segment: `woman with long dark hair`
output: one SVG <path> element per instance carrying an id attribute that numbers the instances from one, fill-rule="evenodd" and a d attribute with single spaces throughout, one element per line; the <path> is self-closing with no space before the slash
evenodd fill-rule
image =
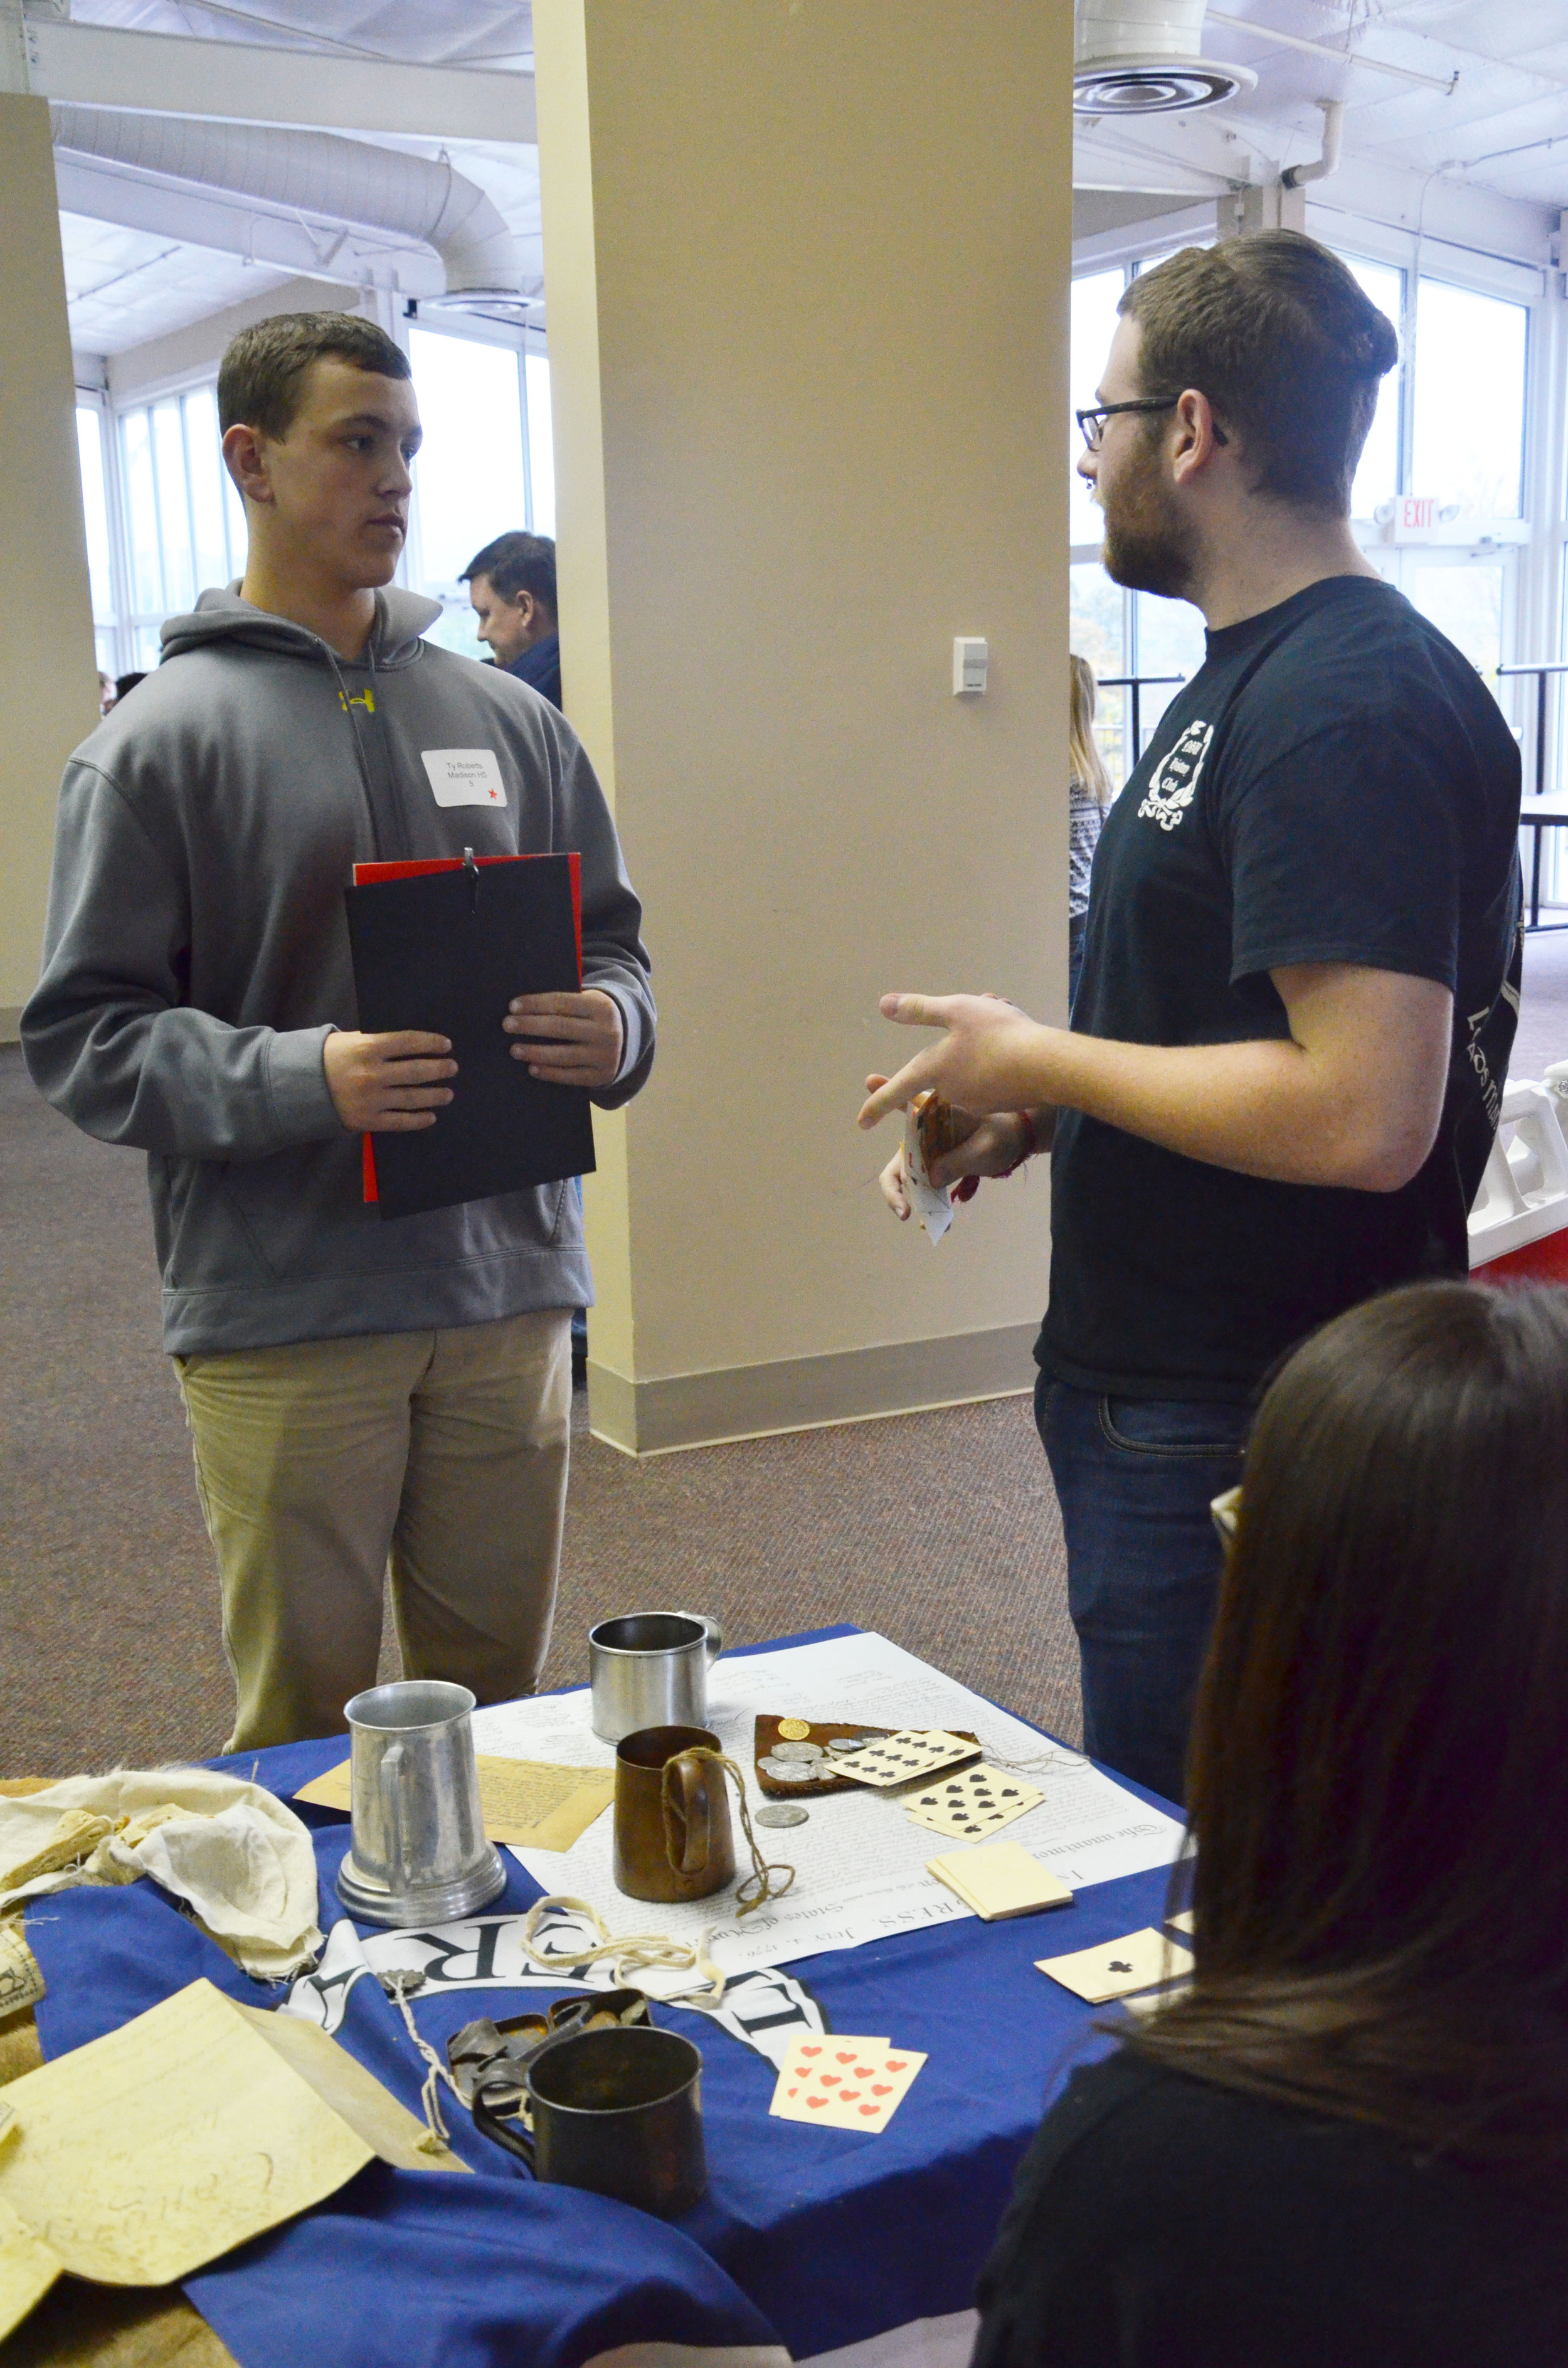
<path id="1" fill-rule="evenodd" d="M 1344 1315 L 1298 1350 L 1265 1396 L 1247 1452 L 1239 1513 L 1195 1720 L 1189 1781 L 1195 1964 L 1191 1987 L 1071 2083 L 1037 2134 L 982 2283 L 982 2368 L 1562 2368 L 1568 2360 L 1568 1292 L 1436 1284 L 1403 1289 Z"/>

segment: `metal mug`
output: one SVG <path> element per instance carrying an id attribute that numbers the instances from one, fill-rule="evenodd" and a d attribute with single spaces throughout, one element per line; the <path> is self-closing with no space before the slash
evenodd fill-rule
<path id="1" fill-rule="evenodd" d="M 336 1880 L 338 1895 L 354 1918 L 398 1928 L 457 1918 L 478 1911 L 505 1887 L 505 1868 L 484 1833 L 471 1719 L 476 1697 L 459 1684 L 420 1679 L 382 1685 L 358 1693 L 345 1706 L 351 1735 L 352 1843 Z"/>
<path id="2" fill-rule="evenodd" d="M 590 2190 L 666 2219 L 678 2216 L 699 2202 L 708 2187 L 700 2108 L 701 2054 L 688 2038 L 653 2026 L 624 2025 L 574 2032 L 548 2042 L 528 2058 L 520 2076 L 532 2123 L 532 2136 L 508 2123 L 500 2142 L 527 2162 L 537 2180 Z M 476 2119 L 493 2120 L 476 2098 Z"/>
<path id="3" fill-rule="evenodd" d="M 707 1717 L 706 1687 L 708 1668 L 722 1651 L 722 1633 L 718 1621 L 705 1615 L 679 1611 L 637 1613 L 601 1622 L 589 1632 L 592 1727 L 602 1739 L 616 1743 L 631 1732 L 661 1725 L 703 1725 Z"/>
<path id="4" fill-rule="evenodd" d="M 618 1888 L 629 1897 L 662 1903 L 699 1899 L 722 1889 L 735 1878 L 735 1861 L 724 1770 L 716 1760 L 692 1758 L 695 1749 L 721 1752 L 719 1736 L 700 1727 L 669 1725 L 646 1729 L 623 1737 L 618 1747 L 613 1825 L 613 1877 Z"/>

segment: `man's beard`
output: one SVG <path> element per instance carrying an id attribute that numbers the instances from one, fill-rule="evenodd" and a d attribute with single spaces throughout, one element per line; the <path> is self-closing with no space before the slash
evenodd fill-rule
<path id="1" fill-rule="evenodd" d="M 1185 598 L 1193 575 L 1193 545 L 1190 532 L 1180 518 L 1170 490 L 1157 472 L 1151 455 L 1124 470 L 1104 508 L 1105 526 L 1102 562 L 1111 579 L 1125 587 L 1167 598 Z"/>

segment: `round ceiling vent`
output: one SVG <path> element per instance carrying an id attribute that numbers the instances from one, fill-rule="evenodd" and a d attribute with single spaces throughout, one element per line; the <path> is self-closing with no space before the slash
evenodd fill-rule
<path id="1" fill-rule="evenodd" d="M 1256 86 L 1256 75 L 1249 68 L 1202 59 L 1165 56 L 1122 56 L 1084 60 L 1075 65 L 1074 108 L 1076 114 L 1119 117 L 1162 112 L 1192 111 L 1210 107 Z"/>

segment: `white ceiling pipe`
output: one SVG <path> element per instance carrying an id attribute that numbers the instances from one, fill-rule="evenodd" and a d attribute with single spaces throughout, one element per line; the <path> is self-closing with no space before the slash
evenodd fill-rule
<path id="1" fill-rule="evenodd" d="M 56 148 L 160 176 L 428 244 L 440 256 L 449 294 L 519 296 L 523 274 L 517 244 L 494 205 L 477 187 L 449 165 L 333 134 L 57 105 L 51 108 Z"/>
<path id="2" fill-rule="evenodd" d="M 1316 101 L 1324 118 L 1322 154 L 1317 161 L 1291 166 L 1280 175 L 1282 186 L 1293 188 L 1327 177 L 1336 170 L 1340 161 L 1345 105 L 1341 100 Z"/>

